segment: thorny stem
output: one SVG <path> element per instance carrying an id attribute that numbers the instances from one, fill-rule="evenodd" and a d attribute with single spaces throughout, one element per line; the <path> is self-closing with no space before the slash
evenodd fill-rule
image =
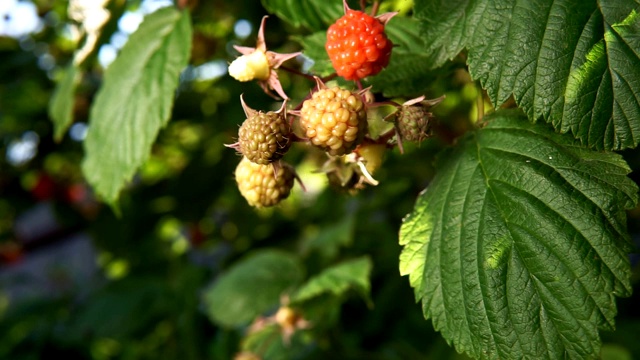
<path id="1" fill-rule="evenodd" d="M 298 75 L 310 80 L 315 81 L 315 80 L 314 76 L 307 74 L 301 72 L 295 69 L 282 65 L 278 68 L 284 70 L 293 74 Z M 333 73 L 321 79 L 323 82 L 327 82 L 337 77 L 337 73 Z"/>
<path id="2" fill-rule="evenodd" d="M 388 101 L 375 102 L 368 105 L 368 107 L 378 107 L 388 105 L 400 108 L 402 105 L 397 103 L 397 102 L 390 100 L 386 100 Z"/>
<path id="3" fill-rule="evenodd" d="M 366 5 L 366 0 L 360 0 L 360 7 L 363 12 L 365 11 Z"/>
<path id="4" fill-rule="evenodd" d="M 286 71 L 296 75 L 298 75 L 313 81 L 315 81 L 314 77 L 311 75 L 303 73 L 295 69 L 282 65 L 279 68 Z"/>
<path id="5" fill-rule="evenodd" d="M 301 187 L 303 191 L 304 192 L 308 191 L 307 190 L 304 184 L 298 174 L 294 172 L 294 175 L 295 179 Z"/>
<path id="6" fill-rule="evenodd" d="M 323 78 L 321 78 L 322 81 L 326 83 L 327 82 L 331 80 L 332 80 L 338 76 L 335 72 Z"/>

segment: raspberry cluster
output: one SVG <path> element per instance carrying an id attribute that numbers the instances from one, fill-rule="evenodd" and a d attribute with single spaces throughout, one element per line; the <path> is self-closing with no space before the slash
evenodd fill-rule
<path id="1" fill-rule="evenodd" d="M 287 112 L 288 96 L 284 93 L 275 70 L 285 61 L 300 53 L 279 54 L 266 50 L 263 31 L 266 16 L 262 21 L 256 48 L 236 47 L 243 55 L 230 64 L 229 74 L 240 81 L 256 80 L 270 96 L 273 89 L 284 100 L 279 111 L 261 111 L 250 108 L 241 96 L 241 102 L 247 118 L 239 128 L 237 143 L 228 146 L 237 150 L 243 156 L 235 171 L 235 178 L 241 194 L 251 206 L 260 208 L 273 206 L 289 196 L 296 179 L 301 182 L 292 166 L 284 162 L 283 158 L 294 142 L 305 142 L 324 151 L 329 157 L 320 170 L 326 174 L 330 184 L 353 193 L 364 186 L 378 184 L 372 175 L 380 166 L 386 150 L 397 145 L 402 152 L 402 141 L 421 141 L 430 136 L 430 128 L 433 116 L 429 111 L 430 107 L 438 103 L 442 99 L 426 100 L 422 97 L 407 101 L 401 105 L 389 100 L 377 103 L 370 89 L 362 89 L 360 79 L 377 74 L 389 64 L 393 45 L 385 33 L 385 25 L 396 13 L 388 13 L 376 17 L 349 8 L 344 0 L 345 15 L 328 28 L 326 48 L 337 75 L 347 80 L 354 80 L 359 90 L 338 86 L 327 86 L 321 79 L 314 77 L 316 85 L 307 97 Z M 397 110 L 384 119 L 393 123 L 387 131 L 373 138 L 369 133 L 368 109 L 382 104 L 395 106 Z M 294 70 L 294 74 L 311 77 Z M 299 123 L 298 127 L 292 126 L 295 121 Z"/>

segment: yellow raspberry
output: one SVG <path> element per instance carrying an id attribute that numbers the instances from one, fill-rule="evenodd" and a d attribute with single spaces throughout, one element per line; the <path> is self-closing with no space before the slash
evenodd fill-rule
<path id="1" fill-rule="evenodd" d="M 311 99 L 306 100 L 302 105 L 300 123 L 307 137 L 312 144 L 326 151 L 331 155 L 344 155 L 353 150 L 363 139 L 367 129 L 366 110 L 360 95 L 338 87 L 327 89 L 322 89 L 314 93 Z"/>
<path id="2" fill-rule="evenodd" d="M 240 192 L 250 205 L 258 208 L 274 206 L 284 199 L 288 197 L 293 186 L 295 177 L 294 169 L 289 165 L 285 163 L 281 163 L 276 166 L 272 164 L 268 165 L 264 165 L 253 163 L 244 156 L 235 171 L 235 177 Z"/>
<path id="3" fill-rule="evenodd" d="M 264 52 L 257 50 L 247 55 L 243 55 L 234 60 L 229 66 L 228 71 L 230 76 L 231 76 L 237 80 L 243 82 L 250 81 L 255 79 L 260 80 L 268 80 L 270 73 L 270 67 L 268 59 Z"/>

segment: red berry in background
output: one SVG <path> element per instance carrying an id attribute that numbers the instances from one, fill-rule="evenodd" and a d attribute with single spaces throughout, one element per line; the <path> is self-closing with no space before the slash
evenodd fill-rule
<path id="1" fill-rule="evenodd" d="M 14 264 L 18 263 L 22 260 L 23 256 L 23 250 L 20 245 L 14 242 L 7 242 L 5 243 L 0 243 L 0 263 L 5 264 Z"/>
<path id="2" fill-rule="evenodd" d="M 30 190 L 34 198 L 39 201 L 44 201 L 50 199 L 54 197 L 56 192 L 56 184 L 54 180 L 48 175 L 43 173 L 39 175 L 34 185 Z"/>
<path id="3" fill-rule="evenodd" d="M 384 32 L 385 28 L 385 23 L 391 17 L 385 17 L 381 19 L 368 15 L 363 12 L 346 8 L 346 14 L 329 27 L 327 34 L 326 50 L 337 74 L 348 80 L 359 80 L 368 76 L 377 75 L 389 62 L 393 45 Z"/>

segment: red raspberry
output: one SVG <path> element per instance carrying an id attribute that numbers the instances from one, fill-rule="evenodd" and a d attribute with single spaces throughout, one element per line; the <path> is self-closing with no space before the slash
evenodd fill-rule
<path id="1" fill-rule="evenodd" d="M 356 10 L 347 9 L 346 14 L 329 27 L 327 34 L 326 50 L 338 75 L 348 80 L 358 80 L 379 73 L 389 62 L 393 45 L 384 32 L 384 23 L 378 19 Z"/>

